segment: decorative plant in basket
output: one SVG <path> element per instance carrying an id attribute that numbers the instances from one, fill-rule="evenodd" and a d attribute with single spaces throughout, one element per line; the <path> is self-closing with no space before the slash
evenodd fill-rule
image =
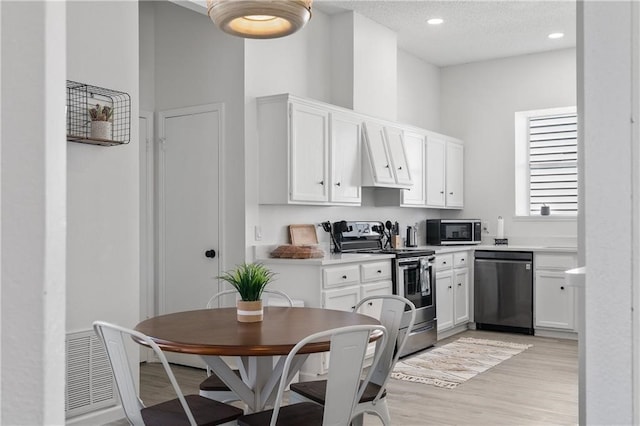
<path id="1" fill-rule="evenodd" d="M 232 271 L 223 273 L 219 278 L 231 284 L 238 292 L 241 299 L 237 303 L 237 318 L 239 322 L 255 322 L 262 321 L 263 317 L 262 294 L 267 284 L 271 282 L 275 274 L 262 264 L 256 263 L 245 263 L 238 266 Z"/>
<path id="2" fill-rule="evenodd" d="M 112 121 L 114 110 L 112 107 L 104 105 L 97 104 L 93 107 L 89 108 L 89 114 L 91 122 L 91 138 L 100 139 L 112 139 Z"/>

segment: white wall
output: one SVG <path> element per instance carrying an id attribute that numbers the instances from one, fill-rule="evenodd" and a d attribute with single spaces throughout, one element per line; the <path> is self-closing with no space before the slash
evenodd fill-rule
<path id="1" fill-rule="evenodd" d="M 221 254 L 222 270 L 244 261 L 244 171 L 241 160 L 244 155 L 244 111 L 243 96 L 244 39 L 227 35 L 218 30 L 207 16 L 168 2 L 164 1 L 141 5 L 142 27 L 141 51 L 153 51 L 141 57 L 141 69 L 155 81 L 153 90 L 144 90 L 141 102 L 151 110 L 155 111 L 220 102 L 225 104 L 225 137 L 222 164 L 223 170 L 221 200 L 222 215 L 221 221 L 224 225 L 222 247 L 217 249 Z"/>
<path id="2" fill-rule="evenodd" d="M 1 226 L 0 291 L 1 297 L 0 338 L 1 358 L 0 424 L 11 425 L 64 424 L 65 357 L 64 335 L 65 329 L 65 235 L 66 149 L 64 105 L 65 101 L 65 4 L 61 2 L 1 2 L 0 7 L 0 61 L 3 65 L 0 86 L 1 134 Z"/>
<path id="3" fill-rule="evenodd" d="M 580 424 L 638 424 L 638 388 L 634 386 L 634 378 L 638 373 L 637 352 L 639 335 L 637 315 L 638 292 L 640 281 L 638 274 L 639 222 L 640 183 L 637 170 L 640 159 L 640 145 L 638 127 L 638 100 L 639 62 L 638 43 L 640 36 L 638 7 L 630 2 L 605 3 L 601 2 L 581 2 L 578 11 L 578 20 L 583 23 L 579 36 L 579 57 L 583 70 L 581 74 L 581 116 L 584 120 L 582 136 L 583 149 L 584 229 L 581 225 L 580 244 L 581 256 L 586 263 L 586 293 L 585 310 L 586 326 L 584 335 L 586 375 L 581 378 L 581 391 L 586 384 L 586 399 L 581 409 Z"/>
<path id="4" fill-rule="evenodd" d="M 430 64 L 402 50 L 398 50 L 397 59 L 397 121 L 437 132 L 440 132 L 440 109 L 441 105 L 440 92 L 440 68 Z"/>
<path id="5" fill-rule="evenodd" d="M 397 120 L 397 36 L 395 32 L 373 21 L 358 14 L 354 14 L 353 89 L 353 109 L 358 112 L 393 121 Z"/>
<path id="6" fill-rule="evenodd" d="M 465 140 L 465 209 L 456 215 L 478 217 L 489 222 L 490 234 L 495 234 L 498 215 L 505 219 L 505 236 L 514 242 L 524 239 L 533 243 L 539 239 L 543 242 L 553 238 L 564 239 L 567 243 L 576 241 L 576 220 L 567 221 L 541 220 L 515 220 L 514 112 L 519 111 L 576 105 L 576 58 L 574 49 L 569 49 L 448 67 L 441 69 L 441 132 Z"/>
<path id="7" fill-rule="evenodd" d="M 138 2 L 69 2 L 67 9 L 67 74 L 69 79 L 126 92 L 131 95 L 131 142 L 125 146 L 105 147 L 68 142 L 67 192 L 67 333 L 90 329 L 93 320 L 100 319 L 131 327 L 139 320 L 139 188 L 138 108 Z"/>
<path id="8" fill-rule="evenodd" d="M 339 95 L 337 103 L 335 89 L 349 87 L 359 79 L 358 70 L 350 74 L 349 51 L 335 50 L 331 47 L 344 35 L 343 43 L 348 43 L 350 32 L 363 28 L 358 45 L 376 57 L 387 57 L 394 70 L 383 69 L 385 75 L 382 82 L 369 80 L 368 93 L 371 87 L 384 87 L 378 94 L 364 94 L 365 85 L 360 82 L 360 91 L 352 93 L 354 103 L 360 92 L 360 102 L 378 103 L 376 111 L 378 116 L 391 114 L 383 111 L 391 106 L 394 111 L 397 105 L 395 101 L 396 73 L 407 68 L 406 76 L 419 81 L 404 80 L 403 84 L 430 88 L 435 86 L 437 73 L 428 71 L 430 66 L 423 67 L 409 60 L 395 66 L 395 36 L 387 29 L 367 20 L 352 29 L 350 22 L 354 19 L 351 13 L 331 17 L 314 10 L 314 15 L 307 27 L 292 36 L 268 41 L 258 40 L 247 40 L 245 50 L 246 130 L 246 177 L 247 181 L 246 208 L 246 231 L 247 257 L 251 258 L 251 246 L 258 244 L 284 243 L 288 241 L 288 225 L 296 223 L 317 223 L 328 220 L 387 220 L 398 221 L 402 227 L 422 222 L 420 233 L 424 240 L 424 219 L 440 216 L 438 210 L 414 209 L 374 206 L 374 190 L 369 188 L 363 189 L 363 207 L 326 207 L 258 205 L 257 145 L 255 97 L 279 93 L 287 93 L 335 104 L 349 102 L 348 96 Z M 376 43 L 365 42 L 365 33 L 373 41 L 381 38 L 387 41 L 393 40 L 394 54 L 389 53 L 389 49 L 377 52 L 371 52 Z M 439 120 L 435 109 L 424 110 L 424 121 L 434 123 Z M 411 110 L 412 106 L 419 108 L 415 103 L 404 108 L 408 116 L 419 117 L 421 112 Z M 254 229 L 255 225 L 262 227 L 263 241 L 254 240 Z M 318 228 L 318 238 L 328 245 L 328 235 Z M 392 97 L 379 98 L 387 89 L 394 93 Z M 426 70 L 426 77 L 414 68 Z M 310 74 L 301 74 L 298 70 L 307 69 Z M 362 66 L 359 71 L 373 73 Z M 383 34 L 376 35 L 376 30 Z"/>

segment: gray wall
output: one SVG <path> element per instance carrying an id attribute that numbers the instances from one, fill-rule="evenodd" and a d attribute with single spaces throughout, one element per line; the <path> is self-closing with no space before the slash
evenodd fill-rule
<path id="1" fill-rule="evenodd" d="M 463 211 L 452 215 L 477 217 L 489 222 L 489 234 L 495 235 L 498 215 L 505 219 L 505 235 L 511 241 L 526 240 L 530 243 L 548 242 L 550 238 L 564 239 L 567 243 L 576 242 L 576 219 L 535 218 L 529 219 L 515 218 L 515 181 L 514 112 L 576 105 L 576 49 L 568 49 L 448 67 L 441 69 L 441 112 L 442 132 L 461 139 L 465 142 L 465 207 Z"/>

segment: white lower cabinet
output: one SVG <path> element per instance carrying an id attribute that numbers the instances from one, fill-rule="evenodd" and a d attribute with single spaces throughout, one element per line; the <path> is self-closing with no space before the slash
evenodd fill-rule
<path id="1" fill-rule="evenodd" d="M 391 258 L 366 261 L 351 262 L 334 265 L 298 264 L 293 261 L 289 262 L 262 260 L 276 275 L 276 279 L 269 288 L 280 290 L 286 293 L 294 299 L 300 299 L 305 302 L 305 306 L 345 311 L 351 311 L 360 300 L 367 296 L 392 294 Z M 311 355 L 300 372 L 302 380 L 313 380 L 328 371 L 328 353 Z M 379 319 L 382 305 L 378 302 L 371 302 L 364 305 L 359 312 Z M 371 344 L 367 353 L 369 357 L 373 356 L 375 344 Z"/>
<path id="2" fill-rule="evenodd" d="M 436 308 L 438 323 L 438 332 L 443 332 L 468 323 L 470 319 L 469 312 L 469 267 L 468 269 L 470 251 L 463 251 L 436 255 Z"/>
<path id="3" fill-rule="evenodd" d="M 577 263 L 577 256 L 572 253 L 539 252 L 535 254 L 534 261 L 535 272 L 534 287 L 534 327 L 536 335 L 541 331 L 550 331 L 577 332 L 576 319 L 576 310 L 577 297 L 573 287 L 566 286 L 564 271 L 575 267 Z"/>

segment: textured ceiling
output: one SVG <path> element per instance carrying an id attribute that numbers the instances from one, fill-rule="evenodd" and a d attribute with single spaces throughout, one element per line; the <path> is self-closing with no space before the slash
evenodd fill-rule
<path id="1" fill-rule="evenodd" d="M 421 0 L 407 1 L 340 1 L 314 0 L 314 7 L 326 13 L 331 14 L 352 10 L 397 32 L 398 47 L 438 67 L 572 47 L 576 45 L 576 1 L 460 1 L 456 0 L 442 1 Z M 442 17 L 445 22 L 440 25 L 429 25 L 425 22 L 432 17 Z M 564 32 L 565 38 L 552 40 L 546 36 L 553 32 Z"/>

